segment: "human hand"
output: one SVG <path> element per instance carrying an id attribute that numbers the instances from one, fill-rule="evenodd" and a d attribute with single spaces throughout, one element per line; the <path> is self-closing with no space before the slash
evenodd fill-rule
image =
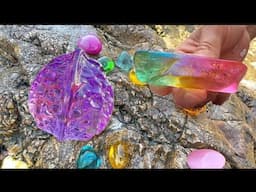
<path id="1" fill-rule="evenodd" d="M 247 26 L 228 26 L 220 25 L 218 26 L 203 26 L 197 30 L 192 33 L 190 37 L 183 42 L 178 48 L 177 46 L 176 52 L 192 54 L 221 59 L 242 61 L 245 57 L 247 53 L 252 36 L 248 31 L 249 31 Z M 179 106 L 186 108 L 197 108 L 203 106 L 210 101 L 211 101 L 215 104 L 221 105 L 229 98 L 230 94 L 225 93 L 221 93 L 211 92 L 206 90 L 200 89 L 189 89 L 169 87 L 162 87 L 150 86 L 150 88 L 154 93 L 164 96 L 162 95 L 172 94 L 175 102 Z"/>

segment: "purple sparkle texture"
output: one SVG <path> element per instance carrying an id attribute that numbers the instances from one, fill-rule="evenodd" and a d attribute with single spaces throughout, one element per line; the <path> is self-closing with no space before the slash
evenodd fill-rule
<path id="1" fill-rule="evenodd" d="M 76 49 L 74 52 L 56 57 L 39 72 L 32 83 L 30 88 L 28 106 L 29 104 L 29 109 L 39 128 L 55 136 L 59 141 L 70 140 L 75 140 L 86 141 L 101 133 L 106 127 L 110 120 L 114 106 L 114 95 L 112 87 L 106 78 L 100 67 L 100 65 L 97 61 L 87 57 L 82 50 Z"/>

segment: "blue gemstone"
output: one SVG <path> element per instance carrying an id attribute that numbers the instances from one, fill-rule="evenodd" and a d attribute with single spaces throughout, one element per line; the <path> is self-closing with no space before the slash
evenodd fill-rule
<path id="1" fill-rule="evenodd" d="M 83 146 L 80 152 L 77 162 L 77 168 L 80 169 L 96 169 L 100 167 L 102 162 L 102 160 L 98 154 L 96 154 L 92 146 L 88 145 L 84 145 L 86 146 Z"/>
<path id="2" fill-rule="evenodd" d="M 116 64 L 118 67 L 127 72 L 130 71 L 131 67 L 132 69 L 133 64 L 133 60 L 131 56 L 130 56 L 128 52 L 124 51 L 119 55 L 119 57 L 117 59 Z"/>

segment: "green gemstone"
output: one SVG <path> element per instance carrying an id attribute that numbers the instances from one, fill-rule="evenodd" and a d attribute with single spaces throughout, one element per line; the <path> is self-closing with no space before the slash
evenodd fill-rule
<path id="1" fill-rule="evenodd" d="M 102 66 L 103 69 L 106 73 L 107 74 L 113 70 L 114 70 L 115 66 L 115 63 L 111 58 L 104 56 L 98 59 L 98 60 Z"/>

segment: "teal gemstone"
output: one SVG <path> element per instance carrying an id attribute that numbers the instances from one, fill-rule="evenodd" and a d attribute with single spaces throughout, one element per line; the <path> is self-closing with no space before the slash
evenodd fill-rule
<path id="1" fill-rule="evenodd" d="M 119 56 L 117 59 L 116 64 L 116 65 L 124 71 L 129 72 L 133 65 L 133 60 L 129 53 L 125 51 L 123 51 Z"/>
<path id="2" fill-rule="evenodd" d="M 86 145 L 82 147 L 78 158 L 77 161 L 77 168 L 80 169 L 96 169 L 100 167 L 101 166 L 102 160 L 98 154 L 97 155 L 93 148 L 93 147 L 89 145 Z"/>
<path id="3" fill-rule="evenodd" d="M 113 70 L 114 70 L 115 64 L 115 63 L 111 58 L 104 56 L 100 58 L 99 57 L 98 61 L 102 66 L 103 69 L 106 73 L 107 74 Z"/>

